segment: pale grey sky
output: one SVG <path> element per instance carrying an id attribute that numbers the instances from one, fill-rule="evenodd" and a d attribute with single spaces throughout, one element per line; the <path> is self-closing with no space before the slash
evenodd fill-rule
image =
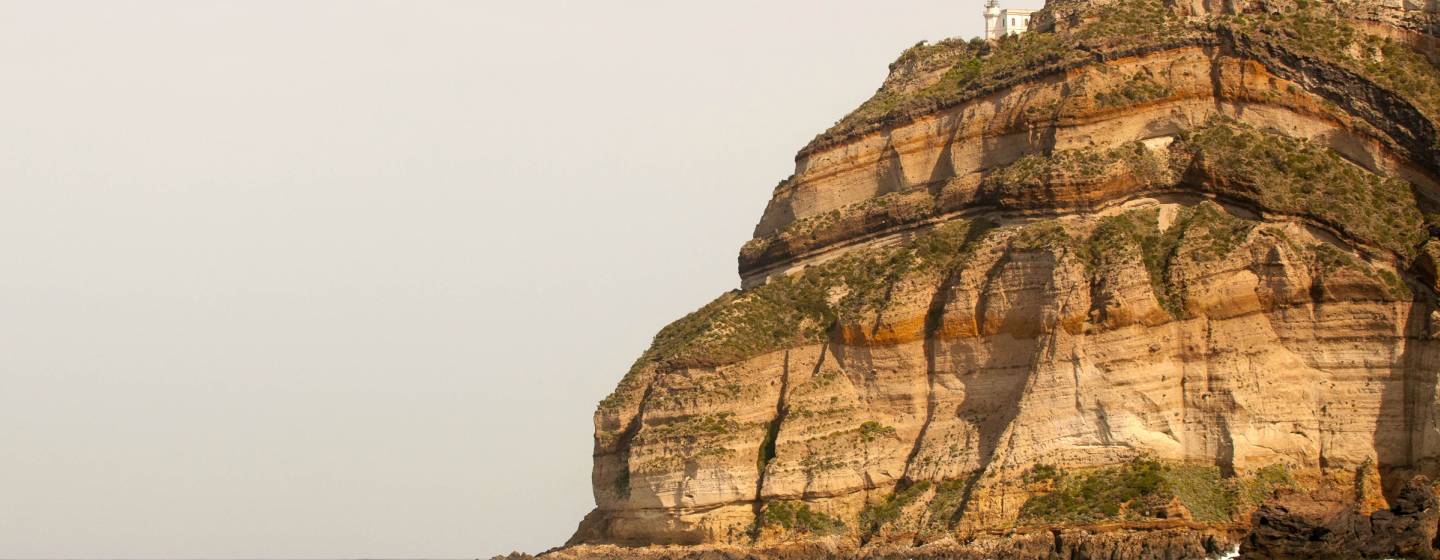
<path id="1" fill-rule="evenodd" d="M 0 558 L 287 558 L 472 557 L 560 545 L 593 503 L 589 488 L 591 412 L 660 327 L 737 285 L 735 258 L 777 181 L 790 174 L 795 150 L 874 92 L 897 53 L 918 40 L 979 34 L 982 0 L 496 1 L 246 0 L 0 1 Z"/>

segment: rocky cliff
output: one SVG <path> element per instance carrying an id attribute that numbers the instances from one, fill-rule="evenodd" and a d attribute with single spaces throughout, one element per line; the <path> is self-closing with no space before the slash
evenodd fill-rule
<path id="1" fill-rule="evenodd" d="M 1440 475 L 1440 313 L 1436 312 L 1440 187 L 1440 15 L 1433 0 L 1052 0 L 1036 18 L 1038 31 L 993 43 L 954 40 L 918 45 L 901 55 L 875 96 L 799 152 L 795 175 L 781 182 L 739 259 L 742 286 L 664 329 L 596 412 L 593 483 L 597 506 L 559 557 L 614 556 L 617 546 L 694 546 L 629 551 L 636 557 L 672 557 L 675 550 L 768 550 L 787 558 L 853 552 L 874 557 L 1061 556 L 1198 557 L 1226 548 L 1249 531 L 1252 514 L 1277 492 L 1323 492 L 1365 516 L 1387 507 L 1416 475 Z"/>

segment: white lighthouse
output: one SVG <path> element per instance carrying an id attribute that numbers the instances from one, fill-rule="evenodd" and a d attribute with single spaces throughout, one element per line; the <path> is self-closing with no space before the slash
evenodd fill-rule
<path id="1" fill-rule="evenodd" d="M 985 20 L 985 38 L 988 40 L 994 40 L 1000 36 L 999 29 L 1000 8 L 998 7 L 997 0 L 988 0 L 986 5 L 984 14 Z"/>
<path id="2" fill-rule="evenodd" d="M 986 39 L 992 41 L 1008 35 L 1017 35 L 1028 31 L 1031 16 L 1035 10 L 1008 8 L 1003 9 L 998 6 L 997 0 L 988 0 L 985 9 Z"/>

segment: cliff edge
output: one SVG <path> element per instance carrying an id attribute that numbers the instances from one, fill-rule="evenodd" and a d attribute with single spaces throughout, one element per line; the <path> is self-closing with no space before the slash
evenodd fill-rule
<path id="1" fill-rule="evenodd" d="M 1434 0 L 1053 0 L 1034 18 L 1036 31 L 994 42 L 950 40 L 916 46 L 901 55 L 876 95 L 800 151 L 794 175 L 780 183 L 738 261 L 743 285 L 664 329 L 596 411 L 593 483 L 597 506 L 558 557 L 676 558 L 685 551 L 767 551 L 775 558 L 855 557 L 1203 557 L 1240 543 L 1267 502 L 1299 492 L 1345 503 L 1360 517 L 1389 510 L 1419 475 L 1440 476 L 1440 314 L 1437 309 L 1440 219 L 1440 14 Z"/>

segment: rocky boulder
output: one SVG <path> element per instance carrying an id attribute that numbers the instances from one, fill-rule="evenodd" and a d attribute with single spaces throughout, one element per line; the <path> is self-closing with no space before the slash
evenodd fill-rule
<path id="1" fill-rule="evenodd" d="M 1310 493 L 1290 492 L 1279 495 L 1259 508 L 1252 516 L 1253 529 L 1245 539 L 1241 551 L 1241 558 L 1246 560 L 1305 558 L 1347 560 L 1394 558 L 1427 559 L 1437 558 L 1436 538 L 1440 515 L 1435 489 L 1427 477 L 1420 476 L 1407 483 L 1395 499 L 1393 508 L 1364 515 L 1356 503 L 1326 492 Z"/>

